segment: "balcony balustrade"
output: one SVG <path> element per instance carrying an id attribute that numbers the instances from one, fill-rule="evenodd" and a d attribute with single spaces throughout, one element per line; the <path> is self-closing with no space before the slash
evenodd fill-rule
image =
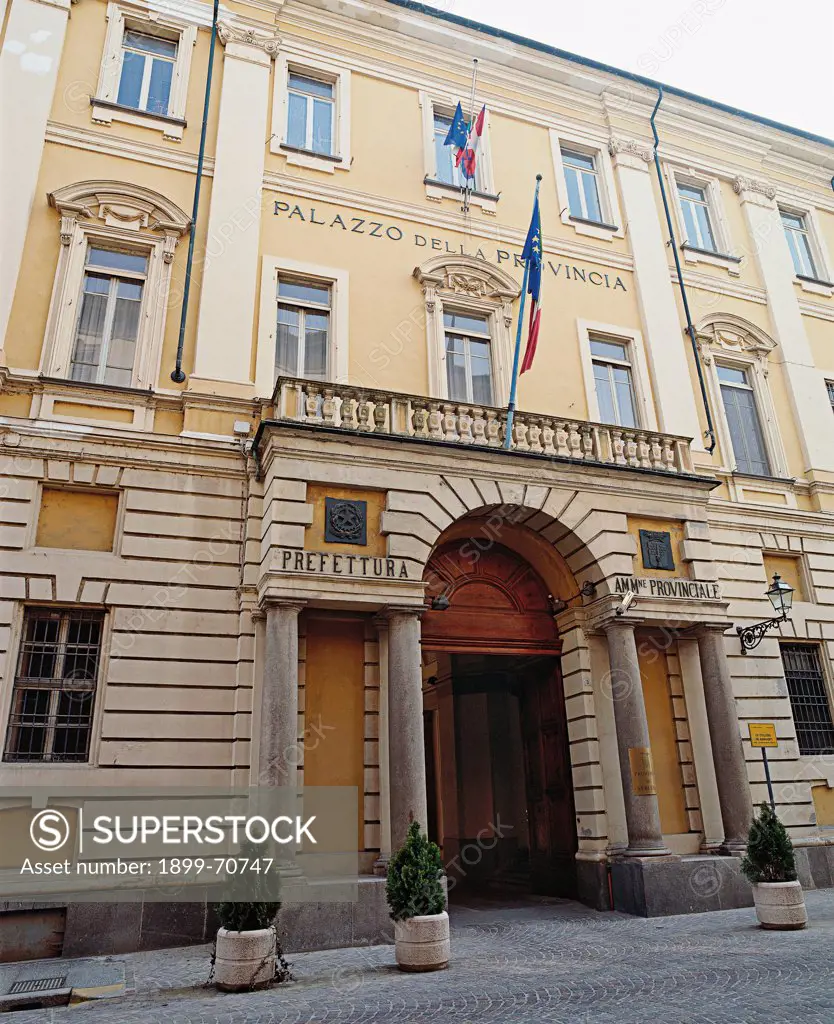
<path id="1" fill-rule="evenodd" d="M 422 439 L 451 445 L 503 449 L 507 417 L 507 409 L 331 383 L 279 377 L 274 394 L 275 414 L 277 420 L 302 423 L 351 433 Z M 551 458 L 627 467 L 665 473 L 693 473 L 689 438 L 638 428 L 631 428 L 516 410 L 513 423 L 512 450 Z"/>

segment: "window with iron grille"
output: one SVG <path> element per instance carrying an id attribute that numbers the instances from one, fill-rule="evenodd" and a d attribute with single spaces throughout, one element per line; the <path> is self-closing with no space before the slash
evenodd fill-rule
<path id="1" fill-rule="evenodd" d="M 827 381 L 827 390 L 829 399 L 832 407 L 832 411 L 834 411 L 834 381 Z"/>
<path id="2" fill-rule="evenodd" d="M 797 734 L 800 754 L 834 754 L 834 728 L 825 678 L 823 674 L 818 647 L 813 644 L 791 643 L 781 645 L 782 662 Z"/>
<path id="3" fill-rule="evenodd" d="M 86 610 L 31 608 L 26 610 L 14 684 L 4 757 L 7 762 L 83 762 L 88 761 L 97 681 L 100 664 L 104 613 Z"/>

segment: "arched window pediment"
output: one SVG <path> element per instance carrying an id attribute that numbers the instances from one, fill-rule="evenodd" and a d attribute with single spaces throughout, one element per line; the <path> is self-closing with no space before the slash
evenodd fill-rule
<path id="1" fill-rule="evenodd" d="M 97 219 L 112 227 L 133 230 L 158 230 L 181 237 L 190 227 L 190 218 L 179 206 L 159 193 L 139 185 L 109 180 L 92 180 L 71 184 L 48 194 L 49 203 L 65 218 L 75 222 L 79 219 Z M 62 235 L 66 232 L 62 224 Z"/>
<path id="2" fill-rule="evenodd" d="M 731 314 L 706 316 L 697 324 L 696 333 L 703 360 L 709 363 L 714 355 L 721 353 L 751 357 L 764 363 L 777 345 L 763 330 L 744 318 Z"/>
<path id="3" fill-rule="evenodd" d="M 520 295 L 520 285 L 508 273 L 473 256 L 448 254 L 442 254 L 431 258 L 414 268 L 414 276 L 424 288 L 451 295 L 463 295 L 478 299 L 492 300 L 501 303 L 512 302 Z"/>

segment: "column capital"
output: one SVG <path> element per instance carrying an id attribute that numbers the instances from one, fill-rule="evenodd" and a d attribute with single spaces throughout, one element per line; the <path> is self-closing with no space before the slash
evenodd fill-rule
<path id="1" fill-rule="evenodd" d="M 708 634 L 725 635 L 727 630 L 731 629 L 733 624 L 728 622 L 721 623 L 715 622 L 704 622 L 695 627 L 693 632 L 695 637 L 704 636 Z"/>
<path id="2" fill-rule="evenodd" d="M 653 150 L 649 144 L 640 140 L 612 136 L 608 143 L 608 151 L 617 166 L 623 166 L 638 170 L 648 170 L 647 165 L 653 161 Z"/>
<path id="3" fill-rule="evenodd" d="M 633 620 L 620 616 L 615 616 L 601 623 L 600 627 L 605 634 L 618 631 L 629 631 L 633 633 L 639 624 Z"/>
<path id="4" fill-rule="evenodd" d="M 279 51 L 281 40 L 278 34 L 265 25 L 245 22 L 241 20 L 235 19 L 218 22 L 218 37 L 227 50 L 227 55 L 247 59 L 256 59 L 256 55 L 248 51 L 259 51 L 269 60 L 274 59 Z"/>
<path id="5" fill-rule="evenodd" d="M 304 601 L 289 599 L 285 600 L 280 598 L 267 598 L 258 610 L 265 615 L 271 610 L 276 609 L 284 609 L 295 612 L 297 615 L 305 608 L 307 603 Z"/>
<path id="6" fill-rule="evenodd" d="M 739 175 L 733 181 L 733 189 L 743 203 L 747 202 L 773 209 L 776 193 L 776 189 L 766 181 Z"/>
<path id="7" fill-rule="evenodd" d="M 400 616 L 411 616 L 420 619 L 426 610 L 424 606 L 404 605 L 385 605 L 377 614 L 374 618 L 375 621 L 380 620 L 384 620 L 387 625 L 392 618 Z"/>

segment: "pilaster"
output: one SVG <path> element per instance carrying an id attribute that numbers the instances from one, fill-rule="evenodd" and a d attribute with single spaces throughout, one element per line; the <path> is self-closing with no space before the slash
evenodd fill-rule
<path id="1" fill-rule="evenodd" d="M 780 346 L 787 387 L 797 427 L 806 470 L 834 472 L 834 447 L 831 443 L 831 411 L 823 375 L 816 367 L 795 291 L 795 273 L 776 200 L 776 189 L 765 181 L 739 176 L 733 181 L 733 187 L 740 200 L 765 288 L 774 335 Z"/>
<path id="2" fill-rule="evenodd" d="M 660 429 L 693 438 L 692 450 L 704 450 L 694 388 L 680 386 L 681 381 L 689 381 L 689 370 L 682 328 L 670 273 L 665 233 L 655 197 L 651 173 L 652 150 L 648 143 L 636 140 L 611 137 L 608 148 L 619 180 L 625 220 L 634 258 L 634 273 Z"/>
<path id="3" fill-rule="evenodd" d="M 271 67 L 279 45 L 278 37 L 265 26 L 232 21 L 221 23 L 217 32 L 225 48 L 215 161 L 200 304 L 194 373 L 190 386 L 198 390 L 201 378 L 252 386 L 251 351 L 256 303 L 263 175 L 266 146 Z"/>
<path id="4" fill-rule="evenodd" d="M 0 353 L 2 351 L 36 190 L 45 141 L 46 125 L 52 105 L 60 66 L 71 0 L 15 0 L 10 10 L 0 62 L 0 96 L 4 97 L 0 119 L 0 133 L 6 147 L 6 158 L 0 161 L 0 223 L 2 227 L 3 258 L 0 262 Z"/>

